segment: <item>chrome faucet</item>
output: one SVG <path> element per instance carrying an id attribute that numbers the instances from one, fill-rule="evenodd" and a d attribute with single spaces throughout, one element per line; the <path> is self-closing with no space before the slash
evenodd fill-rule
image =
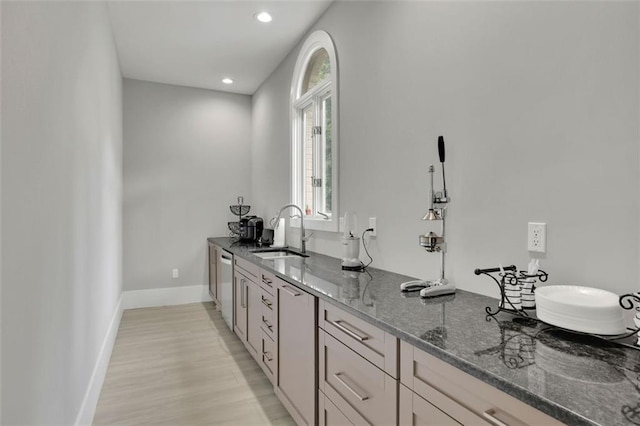
<path id="1" fill-rule="evenodd" d="M 304 213 L 300 207 L 295 204 L 287 204 L 281 207 L 276 219 L 274 229 L 278 227 L 280 218 L 283 211 L 289 208 L 293 208 L 297 209 L 300 213 L 300 229 L 301 227 L 300 234 L 301 234 L 300 239 L 300 251 L 302 254 L 306 254 L 306 242 L 308 239 L 305 234 L 304 219 Z"/>

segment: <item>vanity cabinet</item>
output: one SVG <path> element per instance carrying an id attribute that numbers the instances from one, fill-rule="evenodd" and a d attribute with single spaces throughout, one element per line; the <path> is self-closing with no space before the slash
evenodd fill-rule
<path id="1" fill-rule="evenodd" d="M 397 424 L 398 372 L 398 339 L 393 336 L 331 304 L 321 301 L 319 305 L 319 380 L 320 400 L 325 400 L 320 417 L 321 421 L 329 415 L 339 419 L 341 414 L 352 424 L 389 425 Z"/>
<path id="2" fill-rule="evenodd" d="M 275 386 L 276 394 L 298 425 L 312 425 L 316 424 L 316 308 L 316 298 L 292 285 L 278 278 L 275 281 L 277 305 L 277 351 L 278 362 Z"/>
<path id="3" fill-rule="evenodd" d="M 402 425 L 419 424 L 418 418 L 424 418 L 425 413 L 435 413 L 443 419 L 450 418 L 462 424 L 509 425 L 562 425 L 557 420 L 460 370 L 441 360 L 403 341 L 400 347 L 400 378 L 402 385 L 407 389 L 400 392 L 400 420 Z M 447 416 L 442 418 L 441 413 Z"/>

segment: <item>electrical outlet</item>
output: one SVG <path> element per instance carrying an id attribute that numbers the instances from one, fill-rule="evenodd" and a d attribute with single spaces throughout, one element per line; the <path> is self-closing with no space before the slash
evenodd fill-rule
<path id="1" fill-rule="evenodd" d="M 370 232 L 369 235 L 373 237 L 377 236 L 377 232 L 376 219 L 375 217 L 370 217 L 369 220 L 369 228 L 371 228 L 374 230 Z"/>
<path id="2" fill-rule="evenodd" d="M 179 269 L 175 268 L 173 269 L 172 270 L 172 277 L 174 278 L 178 278 L 179 276 Z"/>
<path id="3" fill-rule="evenodd" d="M 542 253 L 546 253 L 546 223 L 528 222 L 528 251 Z"/>

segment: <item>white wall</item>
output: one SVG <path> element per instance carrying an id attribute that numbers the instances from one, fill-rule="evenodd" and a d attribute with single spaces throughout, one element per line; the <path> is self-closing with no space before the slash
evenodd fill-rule
<path id="1" fill-rule="evenodd" d="M 252 159 L 251 191 L 257 208 L 256 214 L 262 217 L 267 221 L 271 218 L 276 216 L 281 206 L 290 202 L 289 177 L 289 166 L 288 168 L 290 138 L 289 109 L 289 90 L 295 59 L 289 56 L 260 88 L 252 98 L 252 145 L 251 149 Z"/>
<path id="2" fill-rule="evenodd" d="M 324 29 L 335 39 L 340 71 L 340 209 L 357 212 L 363 226 L 370 215 L 378 217 L 378 236 L 371 244 L 376 266 L 422 278 L 433 278 L 439 274 L 438 256 L 425 253 L 417 244 L 419 234 L 439 228 L 419 220 L 427 208 L 428 163 L 437 164 L 437 135 L 444 135 L 447 143 L 447 180 L 452 202 L 449 209 L 447 274 L 461 288 L 496 296 L 492 282 L 473 276 L 473 269 L 514 263 L 523 268 L 527 263 L 526 236 L 527 221 L 547 222 L 548 250 L 541 264 L 551 275 L 551 282 L 598 286 L 620 292 L 638 290 L 639 228 L 639 35 L 638 2 L 336 2 L 311 30 Z M 252 192 L 259 195 L 267 213 L 288 199 L 288 96 L 298 45 L 254 95 L 254 170 Z M 341 253 L 337 234 L 316 233 L 308 249 L 340 257 Z M 257 165 L 258 158 L 270 167 Z"/>
<path id="3" fill-rule="evenodd" d="M 251 163 L 251 100 L 250 96 L 124 79 L 124 188 L 123 277 L 125 290 L 139 290 L 170 287 L 204 285 L 207 281 L 207 236 L 228 235 L 227 222 L 234 219 L 228 206 L 236 203 L 237 195 L 244 195 L 247 203 L 252 203 L 250 187 Z M 172 278 L 172 268 L 179 268 L 180 278 Z"/>
<path id="4" fill-rule="evenodd" d="M 121 78 L 105 4 L 98 2 L 2 2 L 2 192 L 2 383 L 2 424 L 72 424 L 80 417 L 81 407 L 99 360 L 103 344 L 116 313 L 121 292 L 121 227 L 122 117 Z"/>

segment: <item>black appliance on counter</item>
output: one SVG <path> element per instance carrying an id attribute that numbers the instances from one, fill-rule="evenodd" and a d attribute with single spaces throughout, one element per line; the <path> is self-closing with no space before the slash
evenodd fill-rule
<path id="1" fill-rule="evenodd" d="M 240 219 L 239 224 L 239 233 L 241 241 L 257 241 L 261 237 L 262 233 L 264 227 L 262 218 L 255 216 L 247 216 Z"/>

